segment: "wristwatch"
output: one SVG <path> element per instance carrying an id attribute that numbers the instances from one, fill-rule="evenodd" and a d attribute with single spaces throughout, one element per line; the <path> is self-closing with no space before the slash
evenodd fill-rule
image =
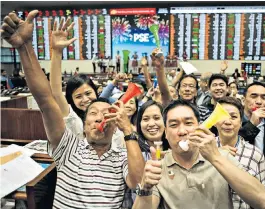
<path id="1" fill-rule="evenodd" d="M 124 136 L 125 141 L 132 140 L 136 140 L 137 142 L 138 138 L 138 137 L 136 133 L 134 132 L 131 133 L 131 134 Z"/>
<path id="2" fill-rule="evenodd" d="M 138 183 L 136 187 L 136 194 L 139 196 L 148 196 L 152 195 L 152 190 L 143 190 L 140 183 Z"/>
<path id="3" fill-rule="evenodd" d="M 152 97 L 150 96 L 145 95 L 145 96 L 148 100 L 152 100 Z"/>

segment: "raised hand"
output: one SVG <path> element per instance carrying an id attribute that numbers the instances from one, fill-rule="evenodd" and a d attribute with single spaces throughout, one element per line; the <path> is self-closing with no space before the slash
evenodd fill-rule
<path id="1" fill-rule="evenodd" d="M 116 122 L 115 123 L 119 129 L 120 130 L 126 135 L 131 134 L 132 130 L 133 132 L 130 121 L 126 113 L 123 102 L 119 101 L 118 101 L 114 103 L 110 109 L 110 111 L 115 110 L 115 113 L 110 113 L 105 115 L 106 121 L 106 123 L 112 122 Z"/>
<path id="2" fill-rule="evenodd" d="M 147 60 L 144 56 L 141 60 L 141 66 L 147 66 Z"/>
<path id="3" fill-rule="evenodd" d="M 154 63 L 154 65 L 157 69 L 161 69 L 164 65 L 164 56 L 156 57 L 158 56 L 150 55 L 153 63 Z"/>
<path id="4" fill-rule="evenodd" d="M 259 108 L 254 111 L 253 111 L 251 116 L 250 121 L 253 125 L 258 126 L 263 118 L 265 118 L 265 108 L 263 107 L 264 108 Z"/>
<path id="5" fill-rule="evenodd" d="M 151 190 L 153 186 L 157 185 L 158 184 L 160 179 L 161 179 L 162 169 L 162 165 L 161 161 L 157 160 L 156 157 L 156 151 L 154 147 L 152 147 L 150 148 L 152 159 L 147 161 L 144 170 L 144 172 L 141 184 L 141 187 L 146 190 Z"/>
<path id="6" fill-rule="evenodd" d="M 154 95 L 154 90 L 155 92 L 154 87 L 151 87 L 146 94 L 147 97 L 153 97 Z"/>
<path id="7" fill-rule="evenodd" d="M 124 82 L 127 78 L 127 77 L 126 73 L 120 73 L 116 74 L 116 75 L 113 81 L 114 86 L 115 85 L 118 85 L 119 82 Z"/>
<path id="8" fill-rule="evenodd" d="M 73 28 L 74 24 L 74 22 L 70 23 L 71 20 L 69 16 L 69 19 L 68 17 L 65 23 L 63 17 L 60 22 L 59 27 L 57 27 L 57 21 L 54 22 L 54 24 L 52 34 L 52 49 L 61 51 L 66 47 L 73 43 L 78 38 L 73 38 L 68 40 L 69 31 Z"/>
<path id="9" fill-rule="evenodd" d="M 194 146 L 198 147 L 201 155 L 207 160 L 211 163 L 214 161 L 217 156 L 221 155 L 218 149 L 215 136 L 214 135 L 211 131 L 207 129 L 203 126 L 201 125 L 195 132 L 191 133 L 190 133 L 188 138 L 189 140 L 189 144 Z"/>
<path id="10" fill-rule="evenodd" d="M 34 26 L 33 21 L 38 12 L 38 10 L 32 10 L 28 15 L 28 16 L 25 21 L 19 19 L 15 13 L 10 13 L 4 18 L 1 31 L 1 37 L 3 38 L 16 49 L 20 48 L 23 44 L 32 42 L 32 34 Z"/>
<path id="11" fill-rule="evenodd" d="M 228 62 L 229 61 L 225 60 L 221 63 L 221 71 L 225 71 L 228 67 Z"/>

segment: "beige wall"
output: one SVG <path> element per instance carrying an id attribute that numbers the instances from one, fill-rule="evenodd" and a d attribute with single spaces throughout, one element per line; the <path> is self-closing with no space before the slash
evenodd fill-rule
<path id="1" fill-rule="evenodd" d="M 84 60 L 80 61 L 74 60 L 70 60 L 72 61 L 63 61 L 62 64 L 62 72 L 66 71 L 65 70 L 70 74 L 71 70 L 74 72 L 75 68 L 79 66 L 79 71 L 85 73 L 92 73 L 93 69 L 91 60 Z M 218 61 L 214 60 L 198 60 L 194 61 L 190 61 L 198 70 L 201 73 L 205 72 L 209 72 L 218 73 L 220 70 L 221 61 L 219 59 Z M 241 61 L 228 61 L 228 65 L 227 74 L 231 74 L 234 72 L 235 68 L 241 69 L 241 63 L 244 62 L 258 63 L 262 63 L 261 67 L 262 71 L 262 75 L 265 75 L 265 61 L 247 61 L 249 60 L 244 61 L 240 60 Z M 46 69 L 46 72 L 49 72 L 49 69 L 50 61 L 39 61 L 41 66 Z M 97 69 L 97 72 L 99 72 L 99 69 Z M 122 69 L 122 64 L 121 67 Z"/>

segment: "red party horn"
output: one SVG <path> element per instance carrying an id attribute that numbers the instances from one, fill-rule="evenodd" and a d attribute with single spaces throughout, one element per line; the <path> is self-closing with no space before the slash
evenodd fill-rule
<path id="1" fill-rule="evenodd" d="M 106 120 L 104 119 L 101 123 L 96 125 L 97 130 L 100 130 L 98 131 L 103 132 L 104 128 L 106 124 Z"/>
<path id="2" fill-rule="evenodd" d="M 125 104 L 132 98 L 142 93 L 141 92 L 141 91 L 139 87 L 133 83 L 129 83 L 127 90 L 124 95 L 123 95 L 119 101 L 122 101 L 124 105 Z M 104 119 L 101 123 L 96 126 L 97 129 L 101 132 L 103 132 L 104 129 L 106 124 L 106 119 Z M 110 109 L 110 113 L 114 113 L 117 111 L 114 109 Z"/>
<path id="3" fill-rule="evenodd" d="M 259 108 L 257 107 L 253 107 L 252 110 L 253 113 L 255 111 Z"/>
<path id="4" fill-rule="evenodd" d="M 122 103 L 125 104 L 132 98 L 141 94 L 141 91 L 139 87 L 133 83 L 129 83 L 127 90 L 123 96 L 121 97 L 120 101 L 124 102 Z"/>

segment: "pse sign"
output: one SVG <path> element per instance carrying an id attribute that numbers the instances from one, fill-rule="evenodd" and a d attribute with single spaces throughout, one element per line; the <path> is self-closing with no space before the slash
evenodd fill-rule
<path id="1" fill-rule="evenodd" d="M 149 33 L 141 33 L 139 34 L 135 33 L 134 36 L 134 42 L 140 41 L 138 42 L 149 42 Z"/>

